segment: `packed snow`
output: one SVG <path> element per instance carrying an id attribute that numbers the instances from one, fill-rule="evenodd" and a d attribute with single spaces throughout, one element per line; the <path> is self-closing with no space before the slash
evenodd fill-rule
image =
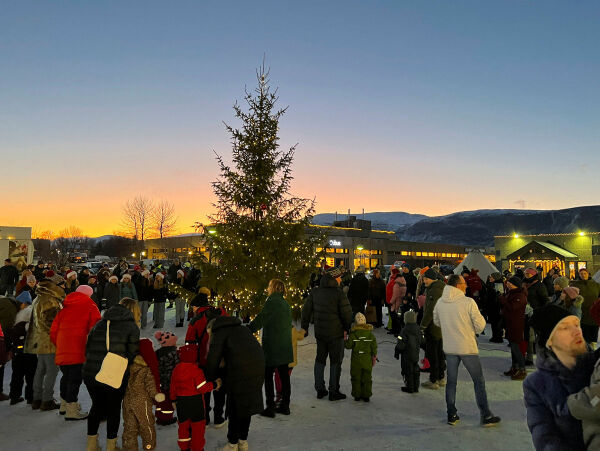
<path id="1" fill-rule="evenodd" d="M 395 450 L 533 450 L 533 445 L 526 425 L 521 382 L 512 381 L 500 374 L 510 366 L 510 355 L 508 346 L 488 343 L 490 332 L 479 337 L 480 351 L 489 401 L 493 413 L 503 418 L 501 424 L 493 428 L 482 428 L 479 423 L 479 414 L 475 401 L 472 382 L 466 370 L 461 366 L 457 391 L 457 406 L 461 420 L 455 427 L 446 424 L 445 396 L 443 389 L 433 391 L 421 388 L 419 394 L 404 394 L 401 390 L 400 362 L 393 358 L 394 338 L 383 329 L 375 329 L 379 349 L 378 354 L 380 362 L 373 369 L 373 396 L 370 403 L 354 401 L 350 396 L 351 386 L 349 373 L 350 351 L 346 351 L 340 390 L 348 395 L 348 399 L 335 402 L 317 399 L 313 386 L 313 368 L 316 346 L 311 327 L 310 335 L 297 345 L 299 362 L 291 377 L 292 387 L 291 415 L 271 419 L 253 416 L 248 442 L 252 450 L 363 450 L 372 449 Z M 4 451 L 51 451 L 69 449 L 84 450 L 86 441 L 86 421 L 67 422 L 55 411 L 46 412 L 34 411 L 24 402 L 11 407 L 7 401 L 0 403 L 0 449 Z M 169 426 L 157 426 L 157 450 L 177 450 L 177 424 Z M 206 432 L 206 450 L 218 450 L 226 444 L 226 428 L 214 429 L 211 425 Z M 167 311 L 166 330 L 174 331 L 179 337 L 178 344 L 182 345 L 185 328 L 174 328 L 174 308 Z M 82 385 L 79 398 L 83 410 L 89 410 L 90 401 L 86 388 Z M 11 370 L 10 362 L 5 369 L 4 392 L 8 392 Z M 100 424 L 101 447 L 105 449 L 105 424 Z M 153 331 L 150 324 L 141 334 L 152 339 Z M 55 389 L 55 399 L 59 398 L 60 372 Z M 428 375 L 422 372 L 421 381 L 425 381 Z M 326 368 L 326 381 L 330 371 Z"/>

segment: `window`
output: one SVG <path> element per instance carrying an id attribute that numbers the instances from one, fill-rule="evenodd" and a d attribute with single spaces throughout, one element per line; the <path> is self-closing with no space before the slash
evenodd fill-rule
<path id="1" fill-rule="evenodd" d="M 419 257 L 423 254 L 421 252 L 415 252 L 415 256 Z"/>
<path id="2" fill-rule="evenodd" d="M 402 256 L 406 256 L 411 254 L 410 253 L 406 251 L 402 251 L 401 254 Z"/>

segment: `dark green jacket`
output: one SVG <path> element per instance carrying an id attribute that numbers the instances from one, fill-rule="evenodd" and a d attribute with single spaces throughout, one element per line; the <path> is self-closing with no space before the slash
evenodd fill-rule
<path id="1" fill-rule="evenodd" d="M 250 329 L 253 333 L 263 328 L 262 345 L 265 357 L 265 363 L 267 367 L 275 367 L 283 365 L 287 365 L 294 361 L 291 332 L 292 322 L 291 310 L 287 302 L 280 293 L 273 293 L 267 300 L 261 311 L 249 325 Z"/>
<path id="2" fill-rule="evenodd" d="M 590 309 L 593 305 L 600 295 L 600 285 L 595 280 L 591 279 L 585 280 L 575 280 L 570 283 L 571 286 L 579 288 L 579 293 L 584 299 L 583 303 L 581 307 L 582 310 L 581 323 L 585 325 L 596 325 L 590 313 Z"/>
<path id="3" fill-rule="evenodd" d="M 436 280 L 427 288 L 425 293 L 426 299 L 424 307 L 423 317 L 421 323 L 421 327 L 426 333 L 438 339 L 442 339 L 442 332 L 440 327 L 436 326 L 433 322 L 433 311 L 438 300 L 441 296 L 445 287 L 445 283 L 439 280 Z"/>
<path id="4" fill-rule="evenodd" d="M 345 347 L 348 349 L 352 349 L 351 366 L 354 367 L 359 367 L 363 369 L 371 369 L 373 365 L 372 362 L 372 357 L 377 356 L 377 340 L 372 332 L 373 326 L 369 324 L 363 325 L 354 325 L 345 343 Z"/>

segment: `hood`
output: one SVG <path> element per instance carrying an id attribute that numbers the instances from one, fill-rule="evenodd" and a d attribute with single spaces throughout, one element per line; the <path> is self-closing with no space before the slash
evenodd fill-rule
<path id="1" fill-rule="evenodd" d="M 324 274 L 321 278 L 319 287 L 322 288 L 335 288 L 339 287 L 337 280 L 333 278 L 327 274 Z"/>
<path id="2" fill-rule="evenodd" d="M 36 294 L 37 296 L 41 295 L 45 295 L 53 297 L 62 301 L 65 297 L 65 291 L 60 287 L 50 281 L 46 280 L 39 283 L 36 288 Z"/>
<path id="3" fill-rule="evenodd" d="M 134 359 L 134 363 L 137 365 L 144 367 L 146 367 L 148 366 L 144 359 L 141 355 L 137 355 Z"/>
<path id="4" fill-rule="evenodd" d="M 458 301 L 458 300 L 466 298 L 466 295 L 459 289 L 455 287 L 447 284 L 444 288 L 442 295 L 438 301 L 449 303 L 453 303 Z"/>
<path id="5" fill-rule="evenodd" d="M 235 317 L 224 316 L 220 316 L 216 318 L 212 328 L 213 333 L 218 330 L 223 328 L 230 327 L 241 326 L 242 324 L 239 318 Z"/>
<path id="6" fill-rule="evenodd" d="M 197 345 L 193 344 L 189 344 L 181 347 L 177 350 L 178 355 L 181 362 L 186 363 L 197 363 L 198 349 Z"/>
<path id="7" fill-rule="evenodd" d="M 132 313 L 125 306 L 118 304 L 107 310 L 104 314 L 103 319 L 107 321 L 134 321 Z"/>
<path id="8" fill-rule="evenodd" d="M 93 303 L 91 298 L 80 292 L 74 292 L 67 295 L 64 300 L 62 304 L 66 307 L 76 305 L 82 305 L 86 303 Z"/>
<path id="9" fill-rule="evenodd" d="M 369 324 L 356 324 L 352 326 L 351 330 L 366 330 L 368 331 L 373 330 L 373 325 Z"/>

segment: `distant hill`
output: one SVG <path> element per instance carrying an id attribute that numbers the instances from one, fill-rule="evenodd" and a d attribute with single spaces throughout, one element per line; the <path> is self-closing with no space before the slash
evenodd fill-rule
<path id="1" fill-rule="evenodd" d="M 371 221 L 373 229 L 388 230 L 395 231 L 402 227 L 411 225 L 423 219 L 428 218 L 426 215 L 406 213 L 407 212 L 373 212 L 369 213 L 365 213 L 365 220 Z M 322 213 L 314 216 L 313 220 L 313 224 L 320 225 L 331 225 L 335 219 L 335 213 Z M 338 220 L 342 220 L 346 218 L 347 214 L 337 214 Z M 351 215 L 355 215 L 358 219 L 362 219 L 362 214 L 358 213 L 351 213 Z"/>
<path id="2" fill-rule="evenodd" d="M 368 215 L 376 215 L 378 225 L 372 220 L 374 228 L 383 228 L 396 231 L 398 239 L 410 241 L 432 242 L 482 246 L 494 246 L 494 235 L 561 233 L 584 231 L 600 231 L 600 206 L 585 206 L 559 210 L 481 210 L 458 212 L 447 215 L 434 217 L 398 212 L 365 214 L 365 219 L 370 219 Z M 330 224 L 334 221 L 324 222 L 325 217 L 333 218 L 334 215 L 317 215 L 321 221 L 314 223 L 324 225 Z M 412 221 L 416 217 L 420 217 L 417 221 Z M 381 227 L 386 223 L 390 227 Z"/>

